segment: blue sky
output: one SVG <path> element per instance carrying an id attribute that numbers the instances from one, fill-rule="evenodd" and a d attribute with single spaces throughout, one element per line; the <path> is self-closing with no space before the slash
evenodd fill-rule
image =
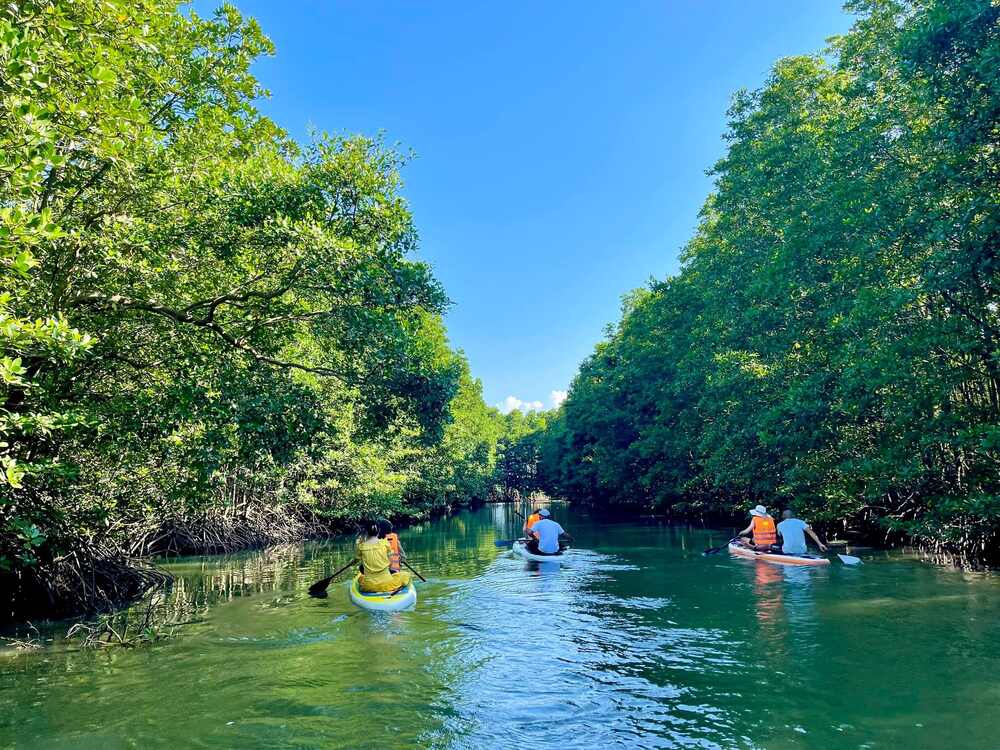
<path id="1" fill-rule="evenodd" d="M 734 90 L 759 86 L 778 57 L 820 51 L 829 36 L 847 31 L 851 21 L 838 0 L 741 0 L 633 2 L 466 2 L 350 0 L 236 0 L 244 14 L 256 17 L 277 47 L 277 54 L 256 64 L 255 73 L 273 95 L 261 108 L 294 136 L 304 140 L 310 126 L 333 132 L 379 132 L 415 151 L 418 158 L 404 171 L 405 188 L 421 237 L 420 257 L 431 263 L 454 303 L 447 320 L 451 342 L 465 351 L 490 403 L 551 403 L 553 391 L 563 391 L 608 324 L 616 320 L 623 293 L 678 270 L 678 252 L 690 236 L 711 183 L 705 172 L 722 154 L 725 113 Z M 194 6 L 203 13 L 215 5 L 200 1 Z"/>

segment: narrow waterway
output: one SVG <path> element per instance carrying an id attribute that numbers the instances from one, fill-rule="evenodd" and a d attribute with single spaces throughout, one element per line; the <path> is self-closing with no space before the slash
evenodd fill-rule
<path id="1" fill-rule="evenodd" d="M 308 598 L 306 588 L 347 560 L 349 542 L 312 544 L 225 557 L 187 558 L 167 566 L 178 578 L 157 611 L 161 622 L 180 622 L 171 638 L 137 649 L 78 650 L 59 643 L 39 651 L 0 651 L 0 748 L 604 748 L 988 748 L 1000 746 L 1000 588 L 998 576 L 947 571 L 898 554 L 868 553 L 859 568 L 802 569 L 699 553 L 726 540 L 721 532 L 631 523 L 601 525 L 561 505 L 553 509 L 578 542 L 565 565 L 526 563 L 492 543 L 511 536 L 518 523 L 507 506 L 465 513 L 401 532 L 412 563 L 427 577 L 414 611 L 377 616 L 351 606 L 343 577 L 324 601 Z"/>

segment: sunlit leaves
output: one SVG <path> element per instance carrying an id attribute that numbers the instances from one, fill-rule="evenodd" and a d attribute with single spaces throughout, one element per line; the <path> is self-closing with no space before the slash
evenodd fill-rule
<path id="1" fill-rule="evenodd" d="M 997 124 L 1000 113 L 1000 7 L 988 0 L 873 0 L 850 5 L 861 14 L 852 32 L 834 41 L 828 57 L 794 57 L 779 61 L 762 90 L 737 94 L 730 110 L 729 152 L 716 166 L 717 191 L 706 203 L 698 232 L 685 250 L 682 274 L 625 304 L 621 323 L 582 368 L 545 443 L 550 489 L 591 503 L 742 510 L 753 503 L 796 505 L 813 520 L 906 532 L 919 540 L 979 556 L 997 540 L 1000 458 L 993 429 L 1000 419 L 1000 280 Z"/>
<path id="2" fill-rule="evenodd" d="M 496 435 L 466 364 L 448 345 L 440 318 L 449 301 L 427 265 L 414 258 L 416 232 L 401 190 L 401 170 L 410 158 L 380 138 L 317 135 L 302 148 L 256 109 L 263 90 L 251 72 L 252 62 L 274 49 L 257 24 L 228 4 L 206 18 L 166 0 L 28 0 L 0 6 L 0 385 L 6 402 L 0 411 L 0 484 L 7 494 L 0 512 L 0 556 L 7 567 L 49 561 L 87 539 L 113 548 L 171 518 L 244 513 L 248 504 L 306 503 L 322 514 L 354 517 L 374 507 L 419 515 L 468 493 L 483 496 L 492 472 Z"/>

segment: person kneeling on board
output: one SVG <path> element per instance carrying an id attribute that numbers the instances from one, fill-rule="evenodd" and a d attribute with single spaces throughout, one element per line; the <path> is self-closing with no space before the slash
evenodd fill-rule
<path id="1" fill-rule="evenodd" d="M 526 546 L 531 553 L 543 555 L 557 555 L 561 550 L 560 538 L 564 536 L 571 538 L 567 532 L 558 523 L 551 519 L 550 511 L 544 508 L 537 511 L 540 518 L 528 531 L 529 541 Z"/>
<path id="2" fill-rule="evenodd" d="M 765 506 L 759 504 L 754 508 L 750 510 L 751 523 L 737 535 L 744 539 L 752 534 L 752 542 L 746 542 L 747 546 L 760 551 L 771 551 L 772 546 L 777 546 L 777 532 L 774 519 L 768 514 Z"/>
<path id="3" fill-rule="evenodd" d="M 384 538 L 380 538 L 380 523 L 372 521 L 365 526 L 366 537 L 357 538 L 356 556 L 361 562 L 361 577 L 358 584 L 361 591 L 370 593 L 383 592 L 393 592 L 408 585 L 411 577 L 409 572 L 391 572 L 390 565 L 391 544 Z"/>
<path id="4" fill-rule="evenodd" d="M 796 517 L 793 509 L 786 509 L 782 514 L 782 521 L 777 524 L 777 532 L 781 535 L 782 541 L 781 550 L 784 554 L 797 555 L 802 555 L 807 553 L 806 532 L 813 539 L 821 552 L 825 552 L 827 548 L 820 540 L 808 524 Z"/>

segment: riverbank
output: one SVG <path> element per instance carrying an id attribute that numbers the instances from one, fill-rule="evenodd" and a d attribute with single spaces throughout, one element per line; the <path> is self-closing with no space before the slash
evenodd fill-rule
<path id="1" fill-rule="evenodd" d="M 0 585 L 10 596 L 0 620 L 0 627 L 30 620 L 57 620 L 109 612 L 125 607 L 169 582 L 170 577 L 161 564 L 174 557 L 233 553 L 284 544 L 326 539 L 353 533 L 357 520 L 339 516 L 325 516 L 301 505 L 268 506 L 262 503 L 248 503 L 237 513 L 213 510 L 191 518 L 166 518 L 155 524 L 137 523 L 98 544 L 81 543 L 72 553 L 36 566 L 0 574 Z M 480 501 L 467 500 L 444 505 L 410 509 L 408 513 L 392 515 L 390 520 L 399 528 L 447 515 L 455 510 L 482 505 Z"/>

